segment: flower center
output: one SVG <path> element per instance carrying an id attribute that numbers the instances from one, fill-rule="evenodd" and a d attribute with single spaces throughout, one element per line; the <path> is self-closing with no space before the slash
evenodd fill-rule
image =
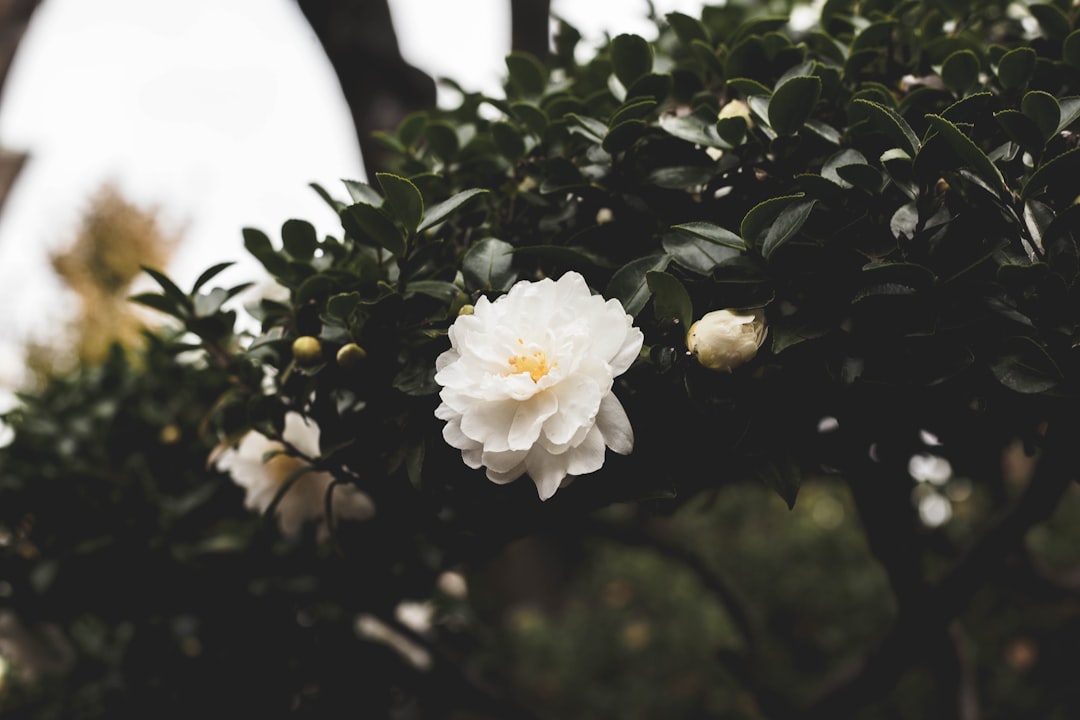
<path id="1" fill-rule="evenodd" d="M 538 382 L 543 377 L 548 374 L 552 366 L 548 362 L 546 355 L 543 351 L 538 351 L 528 355 L 520 355 L 512 357 L 508 360 L 512 374 L 524 373 L 528 373 L 534 382 Z"/>

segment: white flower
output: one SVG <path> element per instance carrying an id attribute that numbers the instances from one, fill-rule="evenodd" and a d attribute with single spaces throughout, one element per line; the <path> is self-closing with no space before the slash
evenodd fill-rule
<path id="1" fill-rule="evenodd" d="M 327 534 L 325 511 L 326 494 L 334 478 L 328 472 L 314 471 L 303 472 L 309 465 L 305 460 L 284 453 L 284 445 L 257 432 L 251 431 L 244 435 L 236 448 L 225 448 L 216 456 L 215 465 L 219 471 L 229 473 L 233 480 L 246 490 L 245 507 L 262 513 L 267 510 L 284 482 L 297 473 L 301 473 L 279 502 L 277 512 L 279 526 L 285 535 L 296 535 L 307 520 L 319 523 L 319 536 L 324 539 Z M 294 411 L 286 414 L 282 438 L 307 457 L 317 457 L 319 453 L 319 428 Z M 369 497 L 350 483 L 341 483 L 335 486 L 332 511 L 335 517 L 366 519 L 373 515 L 374 507 Z M 266 460 L 267 453 L 278 453 Z"/>
<path id="2" fill-rule="evenodd" d="M 764 341 L 766 334 L 764 315 L 760 310 L 745 315 L 731 310 L 720 310 L 708 313 L 690 326 L 687 336 L 687 347 L 702 366 L 713 370 L 729 372 L 753 358 Z"/>
<path id="3" fill-rule="evenodd" d="M 570 271 L 557 280 L 521 281 L 493 303 L 482 297 L 471 315 L 459 316 L 448 331 L 451 347 L 437 358 L 435 381 L 443 386 L 435 416 L 447 422 L 442 435 L 450 445 L 461 450 L 464 462 L 471 468 L 486 467 L 487 478 L 496 483 L 508 483 L 526 472 L 536 484 L 540 498 L 546 500 L 570 477 L 598 471 L 605 459 L 605 446 L 620 454 L 628 454 L 633 448 L 633 434 L 626 412 L 612 392 L 613 379 L 628 369 L 641 349 L 643 337 L 619 302 L 592 295 L 581 275 Z"/>
<path id="4" fill-rule="evenodd" d="M 718 111 L 718 120 L 739 117 L 743 118 L 748 127 L 752 127 L 752 119 L 749 107 L 744 101 L 735 99 L 728 102 Z"/>

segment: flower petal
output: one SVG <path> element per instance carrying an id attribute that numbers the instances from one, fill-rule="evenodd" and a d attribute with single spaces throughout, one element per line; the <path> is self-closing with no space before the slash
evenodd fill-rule
<path id="1" fill-rule="evenodd" d="M 599 412 L 596 418 L 596 426 L 603 435 L 604 442 L 611 450 L 619 454 L 626 455 L 632 451 L 634 442 L 633 430 L 625 410 L 618 399 L 614 394 L 609 393 L 602 399 Z"/>
<path id="2" fill-rule="evenodd" d="M 554 494 L 567 474 L 568 460 L 566 455 L 552 455 L 536 445 L 526 458 L 525 468 L 529 475 L 536 485 L 541 500 L 547 500 Z"/>
<path id="3" fill-rule="evenodd" d="M 525 402 L 518 403 L 516 411 L 508 433 L 508 441 L 510 449 L 527 451 L 537 440 L 546 421 L 554 415 L 560 408 L 560 403 L 553 392 L 538 393 Z"/>

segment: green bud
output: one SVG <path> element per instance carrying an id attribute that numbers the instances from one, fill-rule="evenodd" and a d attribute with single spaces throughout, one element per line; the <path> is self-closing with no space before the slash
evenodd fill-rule
<path id="1" fill-rule="evenodd" d="M 292 345 L 292 353 L 297 363 L 303 366 L 309 366 L 314 365 L 322 360 L 322 348 L 318 339 L 311 336 L 301 336 L 294 341 Z"/>
<path id="2" fill-rule="evenodd" d="M 336 360 L 339 366 L 343 368 L 351 368 L 355 367 L 367 357 L 367 351 L 355 343 L 348 343 L 340 348 L 336 355 Z"/>

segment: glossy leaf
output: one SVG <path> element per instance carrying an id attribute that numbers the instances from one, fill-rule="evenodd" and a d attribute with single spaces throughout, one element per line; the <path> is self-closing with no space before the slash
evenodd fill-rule
<path id="1" fill-rule="evenodd" d="M 401 232 L 381 209 L 364 203 L 357 203 L 345 209 L 341 215 L 343 227 L 357 241 L 367 241 L 388 250 L 395 255 L 400 256 L 404 255 L 406 247 L 404 238 Z"/>
<path id="2" fill-rule="evenodd" d="M 302 220 L 291 219 L 284 222 L 281 233 L 285 251 L 296 260 L 306 261 L 312 258 L 318 246 L 318 241 L 315 229 L 310 223 Z"/>
<path id="3" fill-rule="evenodd" d="M 1023 87 L 1031 78 L 1034 72 L 1036 61 L 1036 52 L 1028 47 L 1020 47 L 1007 52 L 999 61 L 997 73 L 999 81 L 1005 90 L 1014 90 Z"/>
<path id="4" fill-rule="evenodd" d="M 1004 191 L 1006 187 L 1004 179 L 997 167 L 977 145 L 954 124 L 937 115 L 929 114 L 926 118 L 931 125 L 946 141 L 963 162 L 971 167 L 975 173 L 999 192 Z"/>
<path id="5" fill-rule="evenodd" d="M 624 87 L 629 88 L 637 80 L 651 71 L 653 66 L 653 51 L 649 43 L 640 36 L 632 34 L 622 34 L 615 37 L 611 42 L 610 53 L 614 73 Z"/>
<path id="6" fill-rule="evenodd" d="M 890 138 L 896 146 L 906 151 L 910 156 L 915 157 L 921 146 L 919 139 L 906 121 L 894 110 L 879 103 L 861 98 L 853 100 L 853 105 L 864 110 L 876 128 Z"/>
<path id="7" fill-rule="evenodd" d="M 604 296 L 619 300 L 628 314 L 635 316 L 643 309 L 650 297 L 650 293 L 647 283 L 646 274 L 651 271 L 658 271 L 666 269 L 671 259 L 667 254 L 653 254 L 633 260 L 619 268 L 612 277 L 605 291 Z"/>
<path id="8" fill-rule="evenodd" d="M 469 248 L 462 261 L 462 272 L 468 290 L 505 290 L 516 278 L 516 274 L 512 267 L 513 247 L 510 243 L 494 238 L 485 238 Z"/>
<path id="9" fill-rule="evenodd" d="M 964 95 L 977 83 L 980 66 L 978 57 L 971 50 L 965 49 L 954 52 L 946 58 L 942 66 L 941 75 L 942 79 L 949 90 L 958 95 Z"/>
<path id="10" fill-rule="evenodd" d="M 1060 370 L 1049 355 L 1038 343 L 1027 337 L 1015 337 L 1006 341 L 1001 349 L 990 361 L 990 369 L 996 379 L 1004 386 L 1019 393 L 1028 394 L 1045 392 L 1056 386 L 1061 381 L 1062 375 Z"/>
<path id="11" fill-rule="evenodd" d="M 382 188 L 393 215 L 402 223 L 410 234 L 414 233 L 424 214 L 424 203 L 419 189 L 408 179 L 388 173 L 377 173 L 376 177 Z"/>
<path id="12" fill-rule="evenodd" d="M 1056 99 L 1048 93 L 1041 91 L 1030 91 L 1024 95 L 1021 104 L 1023 114 L 1033 120 L 1040 132 L 1043 140 L 1048 140 L 1057 133 L 1057 129 L 1061 118 L 1061 109 Z"/>
<path id="13" fill-rule="evenodd" d="M 770 126 L 780 135 L 788 135 L 797 132 L 810 117 L 821 94 L 821 79 L 816 76 L 797 76 L 789 79 L 777 88 L 770 99 L 768 107 L 768 117 Z"/>
<path id="14" fill-rule="evenodd" d="M 675 276 L 663 271 L 647 271 L 646 276 L 646 283 L 653 296 L 654 312 L 658 320 L 676 319 L 684 328 L 688 328 L 694 317 L 691 299 L 685 287 Z"/>
<path id="15" fill-rule="evenodd" d="M 487 193 L 485 189 L 474 188 L 462 191 L 447 199 L 428 208 L 422 221 L 417 228 L 417 232 L 422 232 L 431 228 L 447 219 L 453 213 L 475 197 Z"/>

